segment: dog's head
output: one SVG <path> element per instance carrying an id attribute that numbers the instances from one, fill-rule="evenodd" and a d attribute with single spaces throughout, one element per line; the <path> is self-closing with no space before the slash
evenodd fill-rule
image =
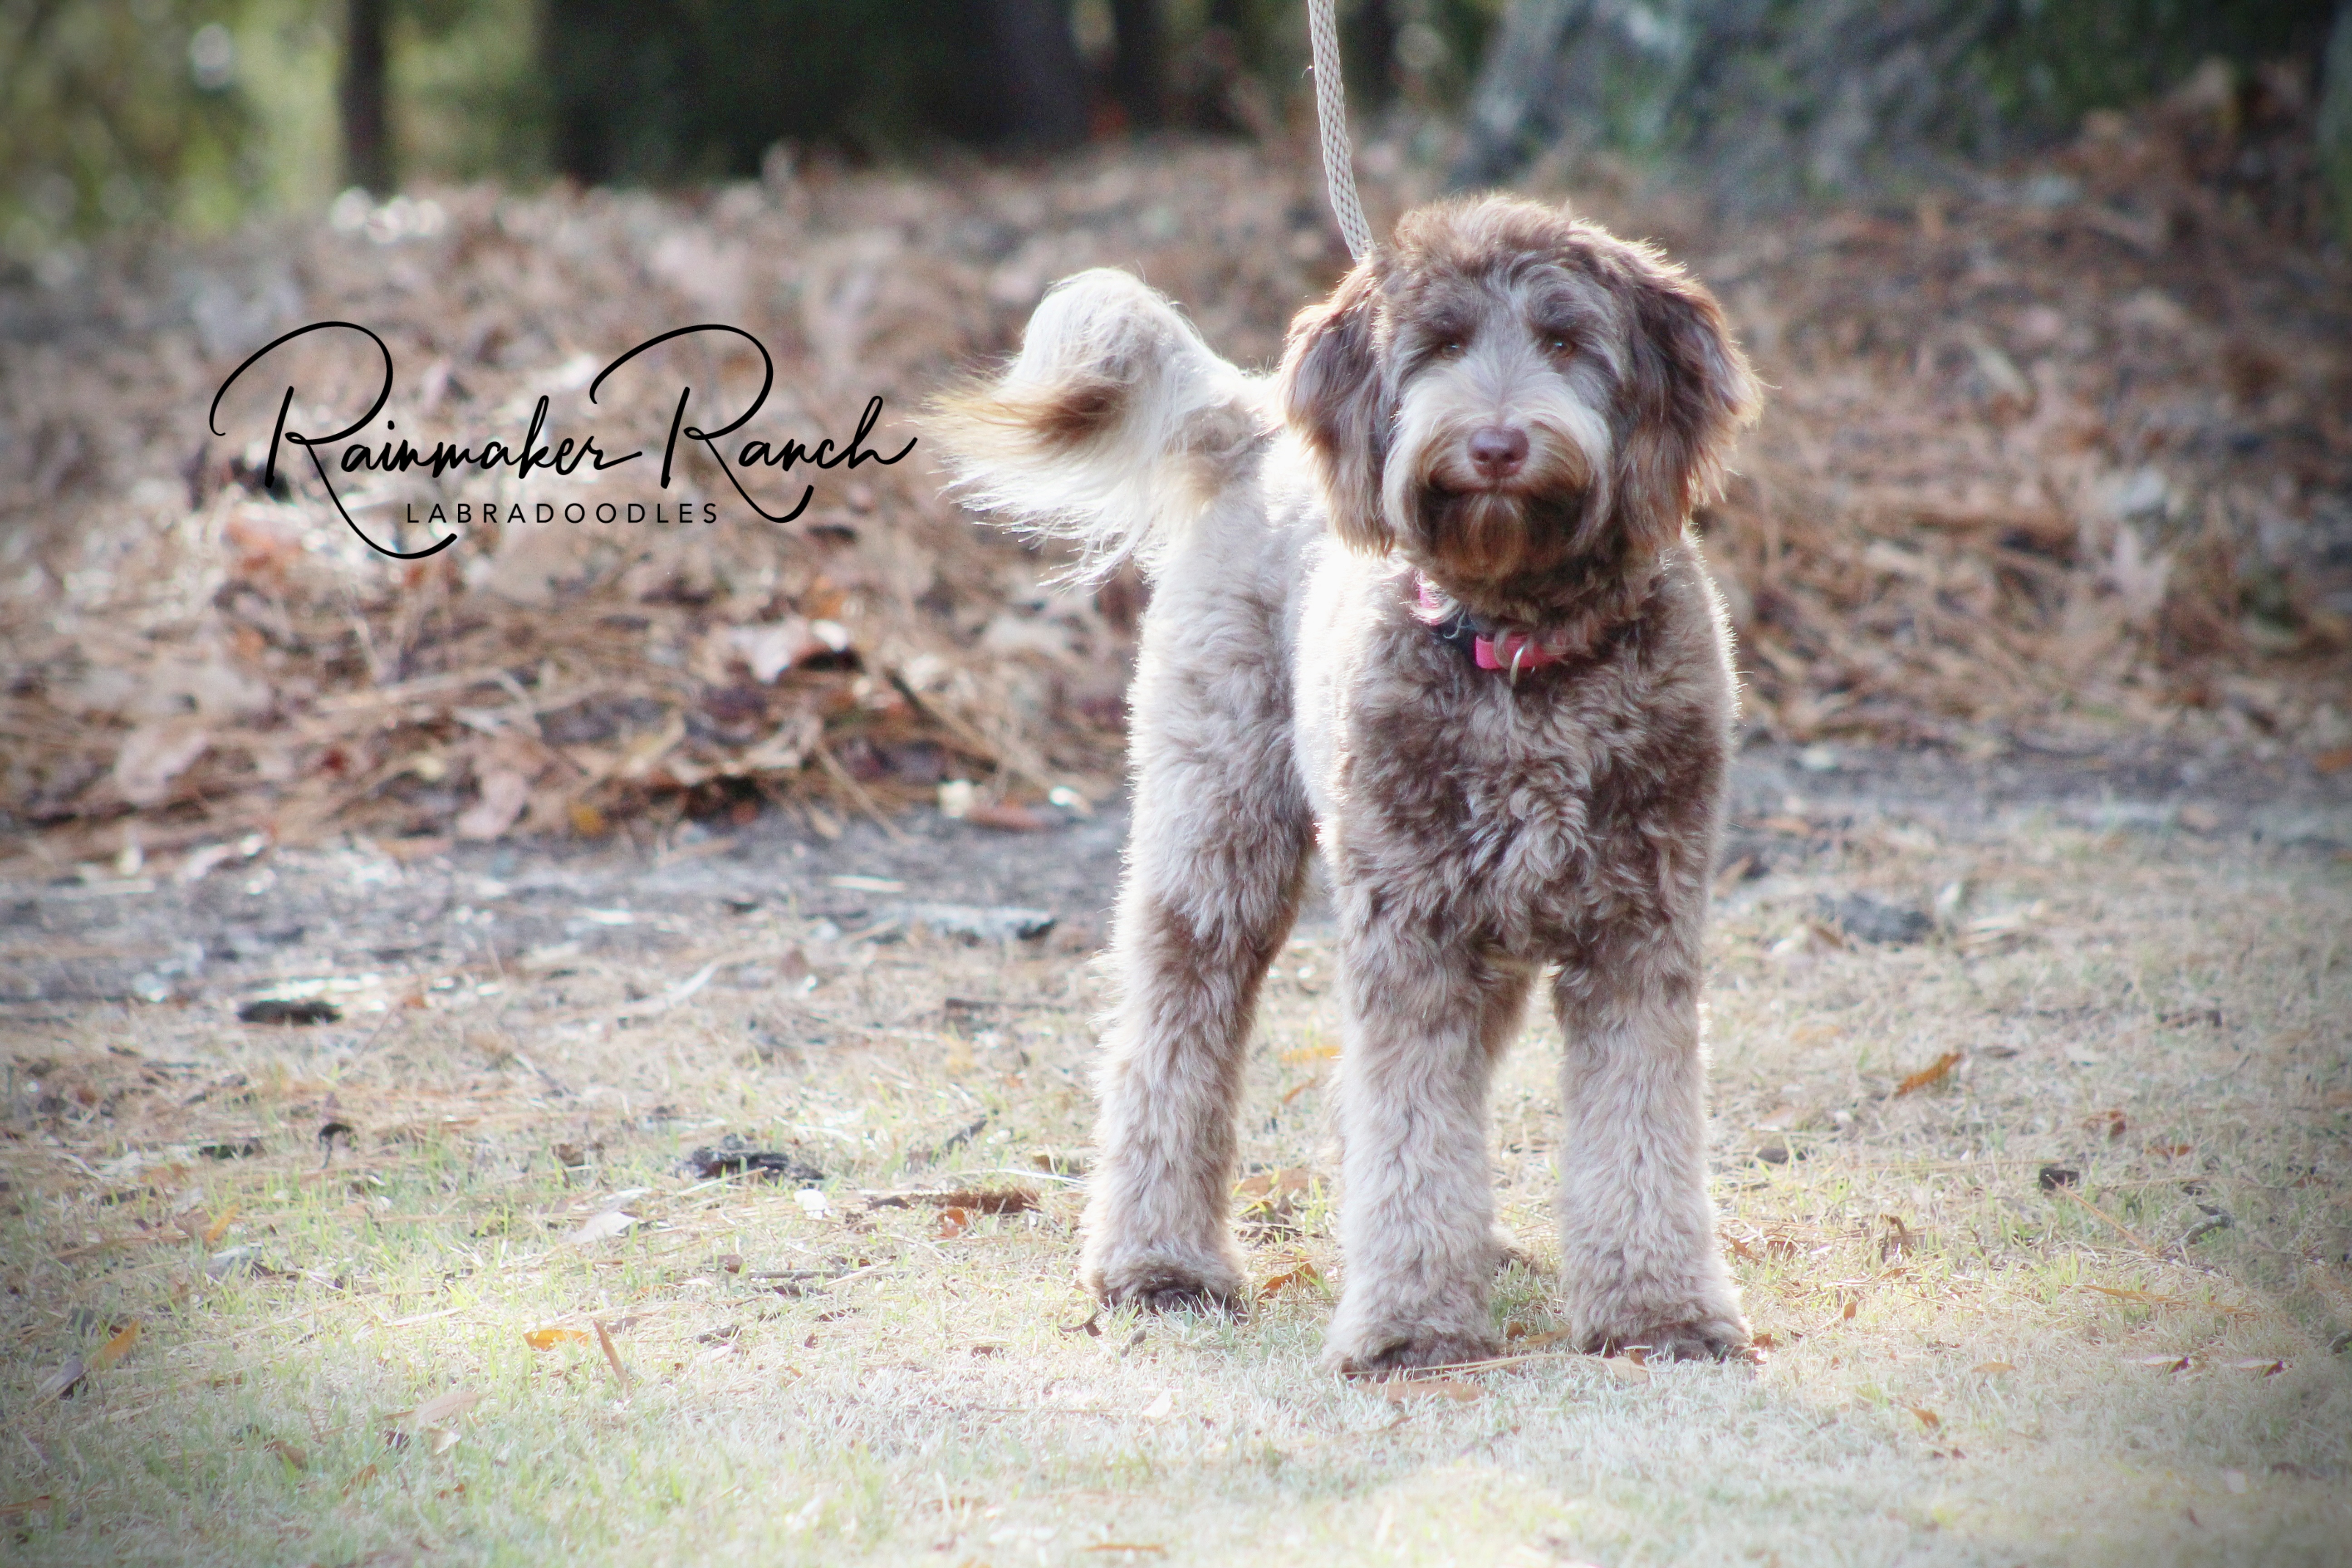
<path id="1" fill-rule="evenodd" d="M 1333 528 L 1359 549 L 1401 552 L 1453 593 L 1492 605 L 1537 606 L 1576 595 L 1579 583 L 1602 574 L 1618 578 L 1677 539 L 1693 505 L 1712 496 L 1733 434 L 1754 415 L 1758 387 L 1708 290 L 1653 250 L 1532 202 L 1491 196 L 1421 207 L 1400 221 L 1393 242 L 1354 269 L 1327 301 L 1304 310 L 1292 325 L 1282 374 L 1283 410 L 1315 458 Z"/>

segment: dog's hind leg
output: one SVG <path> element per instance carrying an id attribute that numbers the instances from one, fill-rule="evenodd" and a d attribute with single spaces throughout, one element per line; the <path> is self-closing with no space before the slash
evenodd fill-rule
<path id="1" fill-rule="evenodd" d="M 1374 891 L 1344 889 L 1340 898 L 1347 1017 L 1339 1107 L 1344 1143 L 1340 1230 L 1346 1273 L 1324 1360 L 1350 1373 L 1454 1363 L 1491 1356 L 1498 1345 L 1487 1304 L 1500 1249 L 1493 1226 L 1493 1175 L 1487 1148 L 1486 1097 L 1492 1068 L 1519 1027 L 1532 973 L 1430 932 L 1426 920 L 1409 920 Z"/>
<path id="2" fill-rule="evenodd" d="M 1290 931 L 1304 888 L 1313 826 L 1290 747 L 1289 700 L 1273 606 L 1220 584 L 1188 584 L 1181 571 L 1163 583 L 1149 617 L 1134 688 L 1135 813 L 1112 949 L 1123 992 L 1108 1037 L 1100 1083 L 1099 1149 L 1083 1227 L 1082 1281 L 1103 1302 L 1160 1309 L 1206 1305 L 1245 1307 L 1245 1280 L 1228 1222 L 1242 1069 L 1262 978 Z"/>
<path id="3" fill-rule="evenodd" d="M 1661 1359 L 1723 1358 L 1745 1351 L 1750 1336 L 1714 1231 L 1714 1214 L 1706 1188 L 1705 1068 L 1698 1007 L 1699 965 L 1695 941 L 1627 946 L 1609 962 L 1570 964 L 1557 982 L 1558 1012 L 1567 1044 L 1562 1081 L 1566 1122 L 1560 1145 L 1564 1312 L 1577 1342 L 1593 1352 L 1642 1343 Z"/>

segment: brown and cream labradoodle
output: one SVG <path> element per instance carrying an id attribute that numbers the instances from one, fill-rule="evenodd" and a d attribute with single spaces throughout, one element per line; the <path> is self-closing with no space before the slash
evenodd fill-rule
<path id="1" fill-rule="evenodd" d="M 972 502 L 1084 545 L 1097 566 L 1134 557 L 1155 583 L 1131 694 L 1135 813 L 1113 949 L 1124 991 L 1106 1044 L 1098 1157 L 1084 1227 L 1083 1279 L 1107 1303 L 1242 1305 L 1246 1283 L 1228 1220 L 1241 1074 L 1260 982 L 1292 925 L 1315 848 L 1325 856 L 1339 926 L 1345 1022 L 1340 1082 L 1342 1291 L 1326 1359 L 1350 1372 L 1464 1362 L 1496 1348 L 1488 1300 L 1502 1243 L 1493 1226 L 1486 1093 L 1534 985 L 1547 983 L 1565 1036 L 1559 1206 L 1565 1314 L 1580 1343 L 1691 1357 L 1742 1352 L 1749 1336 L 1714 1235 L 1705 1154 L 1702 937 L 1736 710 L 1725 616 L 1685 526 L 1757 403 L 1756 385 L 1708 291 L 1658 255 L 1555 209 L 1493 196 L 1423 208 L 1293 326 L 1278 376 L 1250 376 L 1214 354 L 1169 301 L 1124 273 L 1096 269 L 1060 283 L 1037 308 L 1018 359 L 996 381 L 943 404 L 940 426 Z"/>

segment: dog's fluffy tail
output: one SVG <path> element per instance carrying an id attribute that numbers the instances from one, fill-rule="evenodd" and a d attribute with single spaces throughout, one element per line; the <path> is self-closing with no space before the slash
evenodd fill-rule
<path id="1" fill-rule="evenodd" d="M 1131 558 L 1150 574 L 1160 549 L 1252 457 L 1274 426 L 1260 382 L 1214 354 L 1169 300 L 1125 272 L 1098 268 L 1056 283 L 1032 315 L 1019 357 L 997 378 L 947 395 L 935 402 L 929 424 L 945 449 L 958 498 L 1036 533 L 1076 543 L 1076 577 L 1099 578 Z"/>

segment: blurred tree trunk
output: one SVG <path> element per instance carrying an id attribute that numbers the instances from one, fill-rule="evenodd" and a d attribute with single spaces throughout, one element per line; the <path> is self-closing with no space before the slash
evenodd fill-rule
<path id="1" fill-rule="evenodd" d="M 2321 95 L 2316 127 L 2317 152 L 2322 174 L 2333 203 L 2336 229 L 2346 243 L 2352 244 L 2352 0 L 2340 0 L 2323 64 Z"/>
<path id="2" fill-rule="evenodd" d="M 388 0 L 346 0 L 344 48 L 338 92 L 345 182 L 381 195 L 392 191 L 394 175 L 388 111 L 386 28 Z"/>
<path id="3" fill-rule="evenodd" d="M 1526 144 L 1538 130 L 1544 99 L 1555 73 L 1555 62 L 1569 27 L 1586 10 L 1586 0 L 1512 0 L 1500 24 L 1489 37 L 1466 118 L 1466 145 L 1450 177 L 1456 186 L 1480 185 L 1497 180 L 1517 167 L 1529 150 Z"/>
<path id="4" fill-rule="evenodd" d="M 1164 121 L 1164 36 L 1159 13 L 1159 0 L 1114 0 L 1111 6 L 1116 37 L 1112 90 L 1132 126 L 1143 130 L 1158 129 Z"/>
<path id="5" fill-rule="evenodd" d="M 1015 142 L 1034 148 L 1063 147 L 1083 140 L 1088 122 L 1087 84 L 1066 0 L 983 0 L 982 8 L 992 53 L 986 67 L 1001 88 L 1006 135 Z"/>

